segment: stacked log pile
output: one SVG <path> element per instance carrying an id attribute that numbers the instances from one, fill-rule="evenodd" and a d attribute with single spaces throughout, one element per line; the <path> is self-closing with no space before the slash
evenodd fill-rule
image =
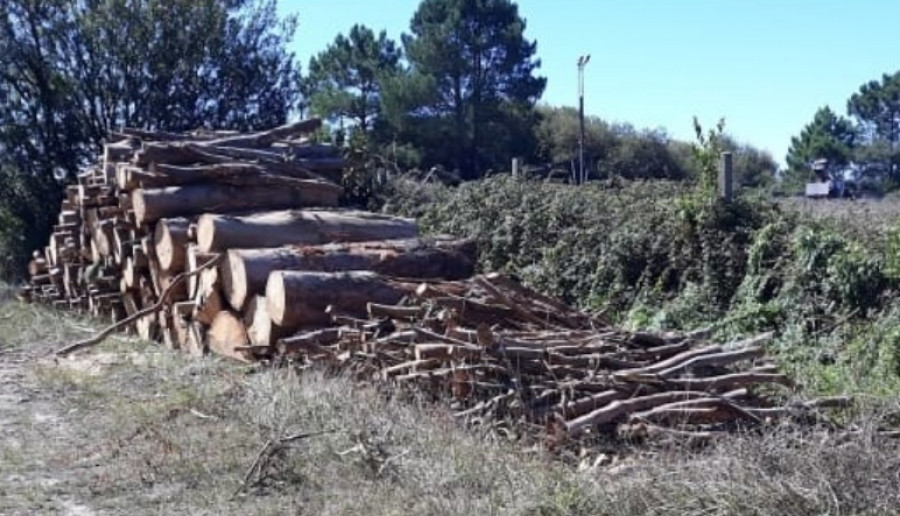
<path id="1" fill-rule="evenodd" d="M 338 209 L 343 161 L 332 146 L 313 144 L 304 137 L 321 126 L 319 120 L 307 120 L 251 134 L 207 131 L 178 134 L 127 129 L 111 136 L 96 164 L 79 176 L 78 184 L 69 186 L 47 248 L 36 252 L 29 266 L 32 282 L 22 290 L 22 297 L 119 321 L 137 334 L 198 355 L 209 350 L 244 361 L 271 355 L 275 339 L 330 322 L 321 299 L 350 315 L 363 315 L 367 301 L 396 302 L 404 289 L 384 276 L 412 279 L 459 279 L 472 276 L 475 248 L 468 242 L 445 239 L 419 240 L 415 221 L 365 212 Z"/>
<path id="2" fill-rule="evenodd" d="M 69 188 L 50 241 L 30 262 L 31 283 L 21 292 L 25 298 L 120 321 L 126 329 L 193 354 L 213 352 L 242 361 L 266 359 L 336 367 L 450 400 L 456 413 L 470 422 L 528 430 L 555 445 L 613 434 L 678 436 L 706 439 L 735 428 L 764 425 L 787 418 L 815 419 L 821 409 L 847 403 L 842 397 L 786 405 L 770 394 L 774 387 L 792 384 L 766 357 L 763 346 L 769 334 L 720 346 L 701 333 L 654 334 L 623 331 L 497 274 L 473 278 L 476 249 L 470 241 L 443 238 L 422 240 L 413 220 L 338 209 L 342 161 L 331 147 L 310 143 L 302 137 L 320 125 L 315 119 L 252 134 L 203 131 L 180 134 L 125 130 L 106 145 L 98 163 Z"/>
<path id="3" fill-rule="evenodd" d="M 785 405 L 773 392 L 792 383 L 766 356 L 763 345 L 771 338 L 770 333 L 723 345 L 708 342 L 705 332 L 656 334 L 616 330 L 600 319 L 586 315 L 500 275 L 486 275 L 465 281 L 423 283 L 405 294 L 405 302 L 399 305 L 369 302 L 367 318 L 359 319 L 334 314 L 338 327 L 304 332 L 278 341 L 278 353 L 302 365 L 322 364 L 350 370 L 363 377 L 385 380 L 450 401 L 457 415 L 471 422 L 528 431 L 558 445 L 609 435 L 635 437 L 658 436 L 707 440 L 720 433 L 739 428 L 767 425 L 787 419 L 810 421 L 818 419 L 820 410 L 847 405 L 846 398 L 829 398 Z M 269 283 L 286 281 L 272 276 Z"/>

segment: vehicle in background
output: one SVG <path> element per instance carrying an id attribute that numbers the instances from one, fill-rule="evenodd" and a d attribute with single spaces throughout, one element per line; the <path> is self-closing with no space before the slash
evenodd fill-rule
<path id="1" fill-rule="evenodd" d="M 805 194 L 806 198 L 855 198 L 857 191 L 857 185 L 854 179 L 855 173 L 852 168 L 840 167 L 829 164 L 827 159 L 818 159 L 812 162 L 811 167 L 818 181 L 805 184 Z"/>

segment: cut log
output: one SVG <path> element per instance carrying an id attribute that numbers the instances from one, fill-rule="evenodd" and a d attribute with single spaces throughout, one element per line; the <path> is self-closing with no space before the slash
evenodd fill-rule
<path id="1" fill-rule="evenodd" d="M 162 270 L 174 274 L 183 271 L 186 265 L 186 249 L 188 242 L 187 232 L 190 221 L 185 218 L 160 219 L 156 225 L 154 236 L 156 255 Z"/>
<path id="2" fill-rule="evenodd" d="M 130 140 L 124 140 L 114 143 L 110 143 L 104 144 L 103 148 L 104 150 L 102 159 L 104 167 L 108 164 L 117 162 L 130 160 L 138 147 L 137 142 Z"/>
<path id="3" fill-rule="evenodd" d="M 263 293 L 270 272 L 277 270 L 298 270 L 328 272 L 356 270 L 370 270 L 386 276 L 395 276 L 408 278 L 457 280 L 469 277 L 474 273 L 476 255 L 474 242 L 465 240 L 427 242 L 414 239 L 408 240 L 338 244 L 310 247 L 240 250 L 236 249 L 230 250 L 221 266 L 224 293 L 231 306 L 239 311 L 252 296 Z"/>
<path id="4" fill-rule="evenodd" d="M 123 279 L 126 287 L 130 289 L 138 287 L 138 279 L 140 275 L 148 271 L 148 263 L 145 256 L 143 260 L 127 257 L 122 271 Z"/>
<path id="5" fill-rule="evenodd" d="M 114 243 L 113 240 L 113 233 L 116 222 L 112 219 L 106 219 L 104 220 L 98 220 L 94 225 L 92 229 L 92 242 L 101 257 L 106 257 L 112 255 Z"/>
<path id="6" fill-rule="evenodd" d="M 201 324 L 208 325 L 212 324 L 213 320 L 225 307 L 216 270 L 214 268 L 205 270 L 201 273 L 197 288 L 197 294 L 194 298 L 197 307 L 194 315 L 194 319 Z"/>
<path id="7" fill-rule="evenodd" d="M 206 351 L 206 332 L 200 324 L 192 321 L 188 325 L 188 346 L 181 349 L 186 351 L 193 356 L 200 357 L 204 355 Z"/>
<path id="8" fill-rule="evenodd" d="M 210 253 L 203 253 L 199 252 L 196 245 L 189 243 L 186 251 L 187 259 L 187 271 L 193 271 L 198 269 L 211 260 L 217 255 Z M 199 285 L 200 277 L 195 275 L 188 278 L 188 298 L 195 299 L 199 294 Z"/>
<path id="9" fill-rule="evenodd" d="M 150 164 L 150 170 L 128 164 L 119 164 L 116 173 L 116 183 L 120 190 L 132 191 L 138 188 L 157 188 L 215 182 L 234 185 L 251 185 L 275 181 L 287 182 L 291 179 L 325 179 L 319 172 L 330 173 L 335 165 L 339 171 L 343 165 L 343 161 L 338 158 L 303 160 L 291 162 L 259 164 L 255 163 L 235 162 L 230 156 L 213 156 L 198 150 L 196 157 L 210 163 L 187 166 L 154 162 Z M 248 152 L 242 148 L 240 154 Z"/>
<path id="10" fill-rule="evenodd" d="M 43 258 L 35 258 L 30 261 L 28 265 L 28 269 L 29 275 L 33 277 L 36 276 L 41 275 L 46 273 L 48 269 L 47 261 Z"/>
<path id="11" fill-rule="evenodd" d="M 301 326 L 312 325 L 328 325 L 330 318 L 325 309 L 332 305 L 341 313 L 364 318 L 366 314 L 367 303 L 397 304 L 407 292 L 396 284 L 388 281 L 374 273 L 365 271 L 357 271 L 334 273 L 289 271 L 276 271 L 270 274 L 267 284 L 265 296 L 269 313 L 274 323 L 289 329 L 295 329 Z"/>
<path id="12" fill-rule="evenodd" d="M 157 318 L 153 314 L 139 318 L 136 322 L 137 333 L 141 339 L 149 341 L 157 339 L 160 336 Z"/>
<path id="13" fill-rule="evenodd" d="M 172 306 L 172 327 L 173 339 L 177 345 L 177 348 L 181 350 L 189 350 L 190 344 L 190 328 L 191 318 L 195 308 L 195 302 L 192 301 L 176 302 Z"/>
<path id="14" fill-rule="evenodd" d="M 151 223 L 163 218 L 197 215 L 209 211 L 228 213 L 251 209 L 279 209 L 315 206 L 330 207 L 337 206 L 341 188 L 334 184 L 318 181 L 297 179 L 291 187 L 266 185 L 238 187 L 214 184 L 207 184 L 151 189 L 137 189 L 132 192 L 132 203 L 138 225 Z"/>
<path id="15" fill-rule="evenodd" d="M 263 296 L 255 296 L 248 304 L 244 318 L 250 343 L 254 346 L 269 347 L 273 346 L 278 339 L 288 336 L 290 332 L 284 330 L 284 328 L 274 324 L 268 312 L 266 298 Z"/>
<path id="16" fill-rule="evenodd" d="M 415 220 L 355 211 L 286 210 L 260 213 L 246 216 L 204 215 L 198 220 L 197 239 L 200 250 L 209 252 L 240 248 L 271 248 L 289 245 L 318 245 L 333 242 L 352 242 L 415 238 L 418 232 Z"/>
<path id="17" fill-rule="evenodd" d="M 269 130 L 248 134 L 242 134 L 218 139 L 207 142 L 203 145 L 214 146 L 246 147 L 253 148 L 268 147 L 279 140 L 289 139 L 296 136 L 313 133 L 320 127 L 322 123 L 320 119 L 316 118 L 309 119 L 283 125 Z"/>
<path id="18" fill-rule="evenodd" d="M 208 182 L 249 185 L 270 179 L 324 179 L 313 170 L 333 165 L 334 159 L 326 160 L 307 160 L 308 168 L 304 168 L 299 165 L 293 166 L 262 165 L 253 163 L 233 162 L 187 166 L 153 163 L 150 171 L 125 169 L 125 184 L 139 184 L 145 187 L 178 186 Z M 339 159 L 337 165 L 343 165 Z"/>
<path id="19" fill-rule="evenodd" d="M 214 318 L 207 334 L 209 349 L 217 354 L 243 362 L 249 362 L 245 353 L 236 349 L 248 346 L 249 342 L 245 326 L 239 317 L 235 313 L 228 311 L 221 311 Z"/>
<path id="20" fill-rule="evenodd" d="M 176 275 L 168 273 L 162 270 L 158 262 L 155 258 L 148 258 L 150 275 L 156 296 L 167 289 L 174 279 Z M 168 302 L 173 302 L 188 300 L 188 287 L 186 282 L 180 282 L 169 294 Z"/>

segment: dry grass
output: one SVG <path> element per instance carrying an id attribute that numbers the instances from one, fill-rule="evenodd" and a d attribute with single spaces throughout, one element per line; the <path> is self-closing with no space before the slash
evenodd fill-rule
<path id="1" fill-rule="evenodd" d="M 0 399 L 0 514 L 527 514 L 531 515 L 596 514 L 890 514 L 900 508 L 900 453 L 895 443 L 880 441 L 864 428 L 860 435 L 842 440 L 784 429 L 764 436 L 738 436 L 700 453 L 675 449 L 613 464 L 592 454 L 579 469 L 480 431 L 462 428 L 438 407 L 385 394 L 375 388 L 315 372 L 298 375 L 288 370 L 255 370 L 213 359 L 191 360 L 138 341 L 116 338 L 89 352 L 56 362 L 40 353 L 78 334 L 81 322 L 15 303 L 0 305 L 0 387 L 8 397 Z M 300 432 L 328 431 L 273 448 L 245 484 L 241 483 L 266 443 Z"/>

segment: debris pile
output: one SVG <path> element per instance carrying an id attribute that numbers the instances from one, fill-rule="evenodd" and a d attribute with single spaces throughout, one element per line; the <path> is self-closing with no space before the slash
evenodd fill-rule
<path id="1" fill-rule="evenodd" d="M 527 288 L 504 275 L 490 274 L 463 281 L 421 283 L 400 306 L 370 303 L 366 320 L 333 315 L 337 327 L 308 331 L 278 341 L 278 354 L 302 365 L 322 365 L 351 370 L 362 377 L 383 379 L 449 401 L 457 415 L 473 423 L 527 431 L 557 444 L 599 435 L 662 436 L 709 439 L 718 433 L 785 420 L 816 420 L 821 409 L 847 406 L 847 398 L 828 398 L 784 406 L 771 392 L 771 386 L 791 387 L 791 382 L 766 355 L 763 345 L 772 337 L 770 333 L 727 344 L 711 344 L 705 332 L 657 334 L 616 330 L 599 317 L 592 317 Z"/>

